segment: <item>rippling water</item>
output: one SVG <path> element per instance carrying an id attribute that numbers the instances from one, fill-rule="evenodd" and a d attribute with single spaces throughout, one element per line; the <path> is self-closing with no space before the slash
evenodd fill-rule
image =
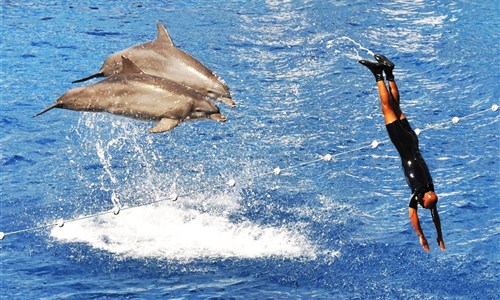
<path id="1" fill-rule="evenodd" d="M 119 215 L 108 214 L 34 231 L 8 235 L 0 242 L 2 299 L 40 298 L 214 298 L 277 299 L 300 298 L 496 298 L 498 287 L 499 115 L 490 110 L 469 119 L 421 132 L 420 145 L 435 180 L 447 252 L 440 253 L 430 217 L 422 210 L 421 223 L 431 245 L 431 255 L 422 251 L 407 217 L 408 191 L 394 147 L 387 141 L 373 76 L 356 61 L 380 52 L 394 60 L 404 110 L 415 128 L 422 129 L 489 108 L 499 102 L 499 5 L 494 1 L 397 1 L 376 5 L 369 1 L 266 1 L 148 1 L 123 4 L 112 2 L 2 2 L 1 89 L 1 231 L 7 233 L 50 223 L 59 218 L 70 220 L 109 210 L 117 200 L 124 208 Z M 74 86 L 70 82 L 97 71 L 108 54 L 154 38 L 156 22 L 164 22 L 175 44 L 210 67 L 227 82 L 239 106 L 233 109 L 220 105 L 228 122 L 186 122 L 167 134 L 147 135 L 149 123 L 107 115 L 54 110 L 34 119 L 29 118 Z M 374 140 L 385 141 L 379 146 L 339 155 L 332 161 L 299 166 L 329 153 L 335 155 L 370 144 Z M 232 178 L 238 183 L 233 189 L 224 184 Z M 283 170 L 280 176 L 270 175 L 277 166 Z M 169 200 L 173 193 L 180 195 L 177 201 Z"/>

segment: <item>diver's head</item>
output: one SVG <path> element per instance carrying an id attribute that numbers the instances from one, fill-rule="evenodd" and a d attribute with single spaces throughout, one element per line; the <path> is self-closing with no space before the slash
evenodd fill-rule
<path id="1" fill-rule="evenodd" d="M 432 191 L 428 191 L 421 197 L 419 197 L 418 201 L 421 206 L 427 209 L 431 209 L 435 208 L 438 201 L 438 197 L 436 193 Z"/>

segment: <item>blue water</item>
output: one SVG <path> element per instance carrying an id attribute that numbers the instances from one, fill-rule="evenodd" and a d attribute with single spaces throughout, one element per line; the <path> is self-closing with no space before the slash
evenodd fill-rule
<path id="1" fill-rule="evenodd" d="M 499 102 L 499 47 L 500 9 L 498 1 L 396 1 L 376 5 L 371 1 L 137 1 L 124 4 L 119 1 L 3 1 L 1 5 L 1 152 L 0 231 L 7 233 L 112 210 L 114 200 L 129 208 L 154 201 L 160 202 L 74 222 L 8 235 L 0 243 L 1 299 L 232 299 L 319 299 L 358 298 L 439 299 L 443 298 L 498 299 L 499 271 L 499 114 L 488 109 Z M 155 38 L 158 20 L 167 27 L 176 45 L 202 61 L 227 82 L 239 107 L 232 109 L 220 104 L 228 122 L 186 122 L 166 134 L 150 135 L 145 132 L 153 124 L 109 115 L 54 110 L 34 119 L 30 118 L 75 85 L 70 82 L 96 72 L 108 54 Z M 420 146 L 435 180 L 447 253 L 439 251 L 428 211 L 420 211 L 422 226 L 432 248 L 429 255 L 422 250 L 408 220 L 407 202 L 409 194 L 395 149 L 387 141 L 373 76 L 356 61 L 373 53 L 382 53 L 394 60 L 405 113 L 415 128 L 425 128 L 480 111 L 484 113 L 420 133 Z M 288 168 L 329 154 L 339 154 L 333 161 Z M 374 140 L 383 141 L 379 148 L 346 152 L 369 144 Z M 277 166 L 283 170 L 280 176 L 269 175 Z M 238 183 L 233 188 L 224 184 L 232 178 Z M 181 196 L 177 201 L 168 200 L 173 192 Z"/>

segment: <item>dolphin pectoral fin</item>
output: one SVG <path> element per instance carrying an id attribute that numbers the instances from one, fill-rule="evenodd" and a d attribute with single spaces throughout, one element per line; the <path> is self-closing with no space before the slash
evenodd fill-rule
<path id="1" fill-rule="evenodd" d="M 170 130 L 176 127 L 180 122 L 179 120 L 175 119 L 163 118 L 154 126 L 149 129 L 148 132 L 151 133 L 162 133 Z"/>
<path id="2" fill-rule="evenodd" d="M 231 107 L 232 108 L 236 107 L 237 105 L 237 104 L 233 99 L 226 97 L 220 97 L 216 99 L 216 100 L 220 101 L 225 104 Z"/>
<path id="3" fill-rule="evenodd" d="M 158 33 L 157 40 L 156 38 L 155 42 L 166 44 L 172 46 L 174 46 L 173 42 L 168 32 L 164 26 L 160 23 L 157 24 Z"/>

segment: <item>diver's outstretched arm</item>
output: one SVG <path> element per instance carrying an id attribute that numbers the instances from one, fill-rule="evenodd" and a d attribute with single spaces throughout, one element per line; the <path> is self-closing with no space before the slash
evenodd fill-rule
<path id="1" fill-rule="evenodd" d="M 446 250 L 444 242 L 442 235 L 442 233 L 440 219 L 437 209 L 438 208 L 432 208 L 431 211 L 432 218 L 436 229 L 437 237 L 437 242 L 439 245 L 442 251 L 445 252 Z"/>
<path id="2" fill-rule="evenodd" d="M 417 211 L 417 209 L 409 207 L 409 211 L 410 219 L 414 229 L 419 237 L 420 243 L 426 252 L 430 252 L 430 249 L 428 245 L 427 241 L 421 228 Z"/>

